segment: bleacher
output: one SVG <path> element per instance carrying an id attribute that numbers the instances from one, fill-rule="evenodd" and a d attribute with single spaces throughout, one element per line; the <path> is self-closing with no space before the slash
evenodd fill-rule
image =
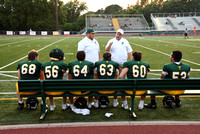
<path id="1" fill-rule="evenodd" d="M 86 29 L 90 27 L 92 27 L 97 33 L 102 33 L 107 34 L 105 33 L 113 34 L 120 28 L 124 29 L 124 30 L 126 34 L 131 33 L 145 31 L 149 31 L 149 26 L 146 20 L 142 14 L 136 14 L 138 15 L 132 14 L 125 14 L 121 15 L 105 14 L 98 15 L 96 14 L 88 14 L 90 15 L 86 15 Z"/>
<path id="2" fill-rule="evenodd" d="M 154 25 L 156 29 L 156 30 L 161 31 L 183 31 L 187 28 L 189 30 L 193 30 L 195 26 L 196 28 L 196 30 L 200 30 L 200 16 L 196 16 L 196 14 L 184 13 L 165 13 L 161 14 L 151 14 L 151 18 Z"/>

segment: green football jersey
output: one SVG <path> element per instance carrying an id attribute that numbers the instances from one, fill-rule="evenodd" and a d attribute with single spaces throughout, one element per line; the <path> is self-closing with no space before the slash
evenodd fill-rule
<path id="1" fill-rule="evenodd" d="M 130 79 L 138 79 L 136 78 L 140 79 L 147 78 L 147 72 L 150 71 L 150 66 L 149 64 L 145 62 L 132 60 L 133 61 L 128 61 L 123 64 L 123 68 L 127 68 L 126 67 L 129 69 L 127 74 L 127 78 Z"/>
<path id="2" fill-rule="evenodd" d="M 67 70 L 67 66 L 68 68 L 67 64 L 60 61 L 53 60 L 48 62 L 47 62 L 43 64 L 42 65 L 42 70 L 44 71 L 45 79 L 63 79 L 63 70 Z"/>
<path id="3" fill-rule="evenodd" d="M 116 70 L 119 69 L 119 64 L 117 62 L 110 60 L 111 61 L 102 60 L 95 63 L 95 68 L 97 68 L 97 73 L 98 79 L 114 79 L 116 75 Z"/>
<path id="4" fill-rule="evenodd" d="M 85 61 L 81 61 L 75 60 L 77 61 L 70 62 L 68 66 L 69 70 L 69 73 L 72 74 L 72 79 L 92 79 L 93 77 L 94 68 L 94 64 L 92 62 L 84 60 Z"/>
<path id="5" fill-rule="evenodd" d="M 175 63 L 168 63 L 170 64 L 165 64 L 163 67 L 163 71 L 166 72 L 167 72 L 166 78 L 177 79 L 184 79 L 188 77 L 190 70 L 190 66 L 186 64 L 182 63 L 179 64 L 179 65 Z"/>
<path id="6" fill-rule="evenodd" d="M 41 64 L 39 61 L 35 60 L 33 61 L 29 61 L 21 62 L 17 65 L 17 69 L 21 70 L 20 71 L 20 79 L 23 80 L 38 80 L 40 76 Z"/>

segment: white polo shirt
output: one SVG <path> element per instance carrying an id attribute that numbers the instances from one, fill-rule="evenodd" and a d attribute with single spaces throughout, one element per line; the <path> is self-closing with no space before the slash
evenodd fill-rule
<path id="1" fill-rule="evenodd" d="M 99 44 L 97 40 L 95 39 L 92 40 L 90 39 L 86 36 L 87 37 L 83 38 L 80 42 L 79 40 L 78 47 L 78 51 L 82 51 L 81 50 L 85 51 L 86 55 L 86 59 L 84 59 L 90 61 L 94 63 L 96 63 L 94 62 L 99 61 L 99 54 L 98 54 L 100 51 Z"/>
<path id="2" fill-rule="evenodd" d="M 128 52 L 129 53 L 133 51 L 129 43 L 126 39 L 122 38 L 118 41 L 118 40 L 115 39 L 117 38 L 112 38 L 114 39 L 109 40 L 106 46 L 106 47 L 112 42 L 113 42 L 112 47 L 111 45 L 110 51 L 112 55 L 111 57 L 113 61 L 115 61 L 122 65 L 123 63 L 127 61 L 128 56 Z"/>

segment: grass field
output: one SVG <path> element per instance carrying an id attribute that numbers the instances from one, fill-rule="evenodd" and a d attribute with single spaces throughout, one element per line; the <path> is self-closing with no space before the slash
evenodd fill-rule
<path id="1" fill-rule="evenodd" d="M 76 59 L 77 46 L 78 42 L 84 37 L 60 37 L 50 36 L 46 37 L 42 36 L 37 37 L 21 36 L 0 36 L 0 110 L 0 125 L 5 124 L 20 124 L 35 123 L 38 121 L 39 115 L 40 110 L 32 111 L 17 111 L 16 106 L 17 102 L 15 93 L 15 85 L 17 78 L 17 73 L 11 71 L 17 71 L 16 67 L 18 63 L 27 59 L 27 53 L 32 49 L 39 50 L 39 61 L 42 63 L 50 60 L 49 55 L 50 50 L 54 48 L 61 48 L 65 54 L 65 58 L 64 62 L 68 63 Z M 190 65 L 192 69 L 190 74 L 190 78 L 199 78 L 200 74 L 200 36 L 192 37 L 192 36 L 185 40 L 183 36 L 173 36 L 141 37 L 136 37 L 125 37 L 130 43 L 134 51 L 138 50 L 143 52 L 143 61 L 148 62 L 151 68 L 151 71 L 148 77 L 151 78 L 159 78 L 160 76 L 163 65 L 170 62 L 169 60 L 169 56 L 172 50 L 181 50 L 183 53 L 183 57 L 182 62 Z M 156 110 L 150 110 L 146 109 L 138 113 L 138 120 L 200 120 L 199 116 L 200 114 L 200 108 L 198 107 L 199 97 L 186 97 L 182 98 L 183 102 L 183 106 L 179 109 L 163 109 L 161 103 L 159 103 L 160 107 Z M 63 115 L 59 104 L 61 104 L 61 98 L 56 100 L 57 106 L 55 113 L 49 113 L 47 121 L 50 122 L 75 122 L 80 121 L 80 117 L 84 121 L 109 121 L 132 120 L 127 111 L 121 109 L 120 107 L 115 109 L 110 106 L 107 111 L 100 109 L 91 109 L 91 116 L 85 116 L 77 115 L 68 110 Z M 100 45 L 102 55 L 105 51 L 105 46 L 109 39 L 113 37 L 96 37 Z M 107 118 L 102 115 L 106 112 L 110 112 L 117 113 L 111 118 Z M 136 107 L 138 102 L 138 98 L 136 101 Z M 161 98 L 157 101 L 161 102 Z M 148 100 L 145 102 L 149 102 Z"/>

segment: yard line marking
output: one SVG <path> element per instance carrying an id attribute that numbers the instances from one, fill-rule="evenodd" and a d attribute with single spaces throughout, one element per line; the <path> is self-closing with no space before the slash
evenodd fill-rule
<path id="1" fill-rule="evenodd" d="M 74 55 L 74 53 L 65 53 L 63 54 L 70 55 Z"/>
<path id="2" fill-rule="evenodd" d="M 13 78 L 18 78 L 18 77 L 10 75 L 0 73 L 0 75 L 1 75 Z"/>
<path id="3" fill-rule="evenodd" d="M 171 56 L 168 54 L 163 52 L 150 48 L 144 46 L 131 42 L 130 43 L 135 45 L 141 47 L 145 48 L 158 53 L 168 56 Z M 192 64 L 200 66 L 200 64 L 195 62 L 190 61 L 185 59 L 182 59 L 182 61 L 185 61 Z"/>
<path id="4" fill-rule="evenodd" d="M 179 45 L 190 47 L 196 48 L 200 48 L 200 47 L 196 46 L 193 46 L 185 44 L 176 43 L 162 40 L 157 40 L 159 41 L 150 39 L 143 39 L 146 40 L 154 41 L 158 42 L 162 42 L 170 44 Z"/>
<path id="5" fill-rule="evenodd" d="M 14 94 L 16 94 L 16 92 L 0 92 L 1 95 Z"/>
<path id="6" fill-rule="evenodd" d="M 5 44 L 1 44 L 0 46 L 11 45 L 9 44 L 14 44 L 18 43 L 23 42 L 34 40 L 37 40 L 41 38 L 33 38 L 35 39 L 24 40 L 16 42 L 7 43 Z"/>
<path id="7" fill-rule="evenodd" d="M 191 53 L 198 54 L 200 53 L 200 52 L 193 52 Z"/>
<path id="8" fill-rule="evenodd" d="M 0 80 L 0 82 L 6 82 L 13 81 L 17 82 L 19 80 Z"/>
<path id="9" fill-rule="evenodd" d="M 61 39 L 50 44 L 36 51 L 38 51 L 38 52 L 52 45 L 64 40 L 68 38 L 64 38 L 62 39 Z M 5 68 L 21 60 L 29 56 L 27 56 L 27 55 L 17 60 L 2 67 L 0 69 L 1 71 L 4 67 Z"/>
<path id="10" fill-rule="evenodd" d="M 162 74 L 152 73 L 147 73 L 153 75 L 160 76 Z"/>

